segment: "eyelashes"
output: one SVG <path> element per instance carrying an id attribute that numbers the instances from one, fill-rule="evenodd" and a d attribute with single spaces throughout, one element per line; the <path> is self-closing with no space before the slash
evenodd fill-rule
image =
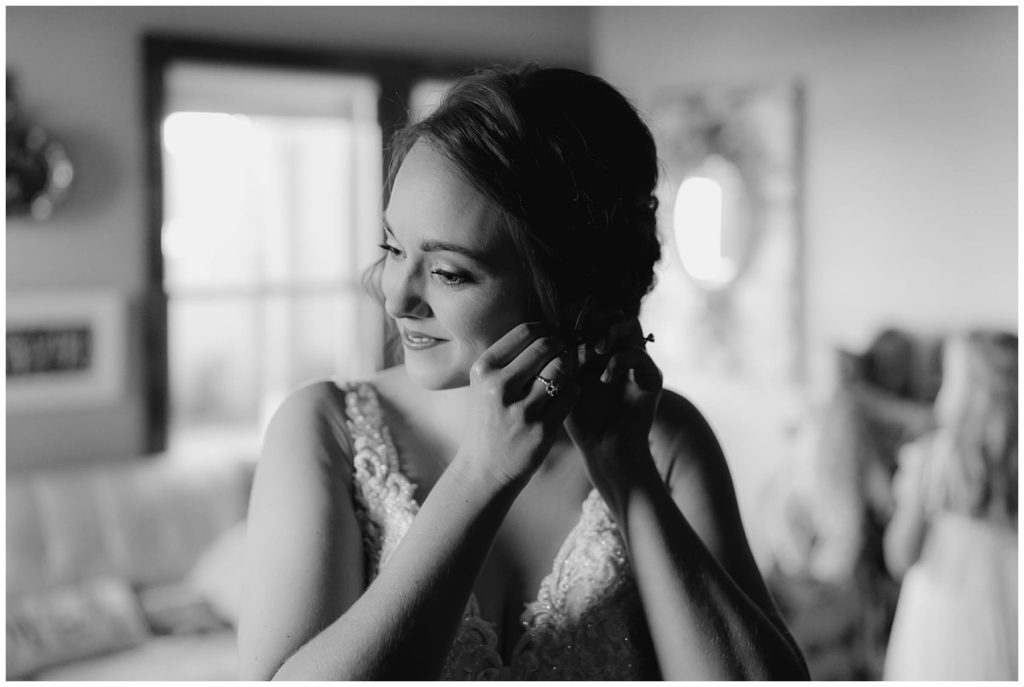
<path id="1" fill-rule="evenodd" d="M 446 286 L 459 286 L 469 282 L 468 278 L 463 275 L 439 269 L 435 269 L 431 273 L 438 277 L 439 281 Z"/>
<path id="2" fill-rule="evenodd" d="M 430 273 L 436 277 L 438 282 L 447 287 L 456 287 L 464 285 L 472 281 L 469 275 L 439 268 L 435 268 Z M 377 245 L 387 254 L 394 257 L 400 257 L 404 253 L 398 248 L 385 242 Z"/>

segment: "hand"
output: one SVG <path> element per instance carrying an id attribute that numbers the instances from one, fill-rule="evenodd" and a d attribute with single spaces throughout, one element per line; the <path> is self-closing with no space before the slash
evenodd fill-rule
<path id="1" fill-rule="evenodd" d="M 645 342 L 638 320 L 618 311 L 594 316 L 582 333 L 584 338 L 578 349 L 578 382 L 580 399 L 567 418 L 565 425 L 570 437 L 583 455 L 591 478 L 599 488 L 610 485 L 625 485 L 637 472 L 639 461 L 650 460 L 649 436 L 662 388 L 662 374 L 644 348 Z"/>
<path id="2" fill-rule="evenodd" d="M 486 350 L 473 365 L 470 372 L 471 407 L 475 415 L 467 419 L 468 429 L 453 463 L 462 469 L 495 481 L 500 486 L 524 484 L 546 457 L 568 413 L 578 399 L 578 388 L 573 379 L 572 369 L 576 364 L 566 343 L 549 334 L 548 328 L 538 323 L 525 323 L 515 327 Z M 538 375 L 555 382 L 559 388 L 553 397 L 547 392 L 546 385 L 537 379 Z"/>

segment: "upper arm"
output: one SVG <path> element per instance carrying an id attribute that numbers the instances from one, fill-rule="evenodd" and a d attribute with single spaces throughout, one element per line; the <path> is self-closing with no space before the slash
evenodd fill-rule
<path id="1" fill-rule="evenodd" d="M 361 536 L 351 498 L 351 454 L 346 442 L 339 442 L 340 405 L 331 396 L 340 392 L 331 383 L 319 383 L 297 390 L 279 407 L 268 428 L 253 487 L 248 516 L 246 573 L 243 608 L 238 626 L 241 679 L 269 679 L 291 654 L 341 615 L 362 594 L 364 579 Z"/>
<path id="2" fill-rule="evenodd" d="M 660 463 L 673 500 L 714 558 L 752 601 L 774 622 L 781 623 L 778 612 L 758 569 L 745 534 L 730 471 L 717 438 L 704 417 L 690 402 L 677 394 L 666 390 L 659 406 L 658 424 L 664 439 Z"/>

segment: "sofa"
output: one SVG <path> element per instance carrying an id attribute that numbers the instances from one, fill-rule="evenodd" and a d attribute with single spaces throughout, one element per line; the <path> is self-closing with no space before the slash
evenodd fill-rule
<path id="1" fill-rule="evenodd" d="M 244 545 L 244 522 L 254 469 L 253 460 L 187 460 L 171 454 L 73 468 L 40 470 L 7 475 L 7 615 L 6 678 L 12 680 L 237 680 L 237 656 L 235 636 Z"/>

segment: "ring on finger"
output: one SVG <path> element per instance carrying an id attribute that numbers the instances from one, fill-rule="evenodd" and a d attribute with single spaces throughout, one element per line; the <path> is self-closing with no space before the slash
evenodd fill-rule
<path id="1" fill-rule="evenodd" d="M 560 390 L 560 387 L 557 381 L 553 379 L 549 379 L 537 374 L 536 379 L 545 385 L 545 391 L 547 395 L 553 398 L 557 396 Z"/>

